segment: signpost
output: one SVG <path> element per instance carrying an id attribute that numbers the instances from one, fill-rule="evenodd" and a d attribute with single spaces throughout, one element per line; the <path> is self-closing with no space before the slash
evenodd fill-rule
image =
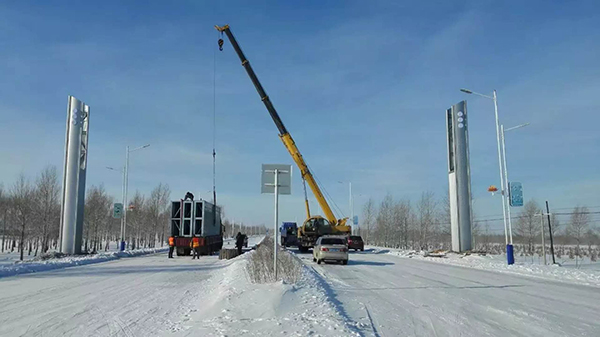
<path id="1" fill-rule="evenodd" d="M 274 276 L 277 281 L 277 254 L 278 248 L 277 244 L 278 222 L 278 198 L 279 194 L 290 195 L 291 193 L 291 180 L 292 166 L 284 164 L 262 164 L 261 185 L 261 193 L 274 194 L 275 198 L 274 225 Z"/>
<path id="2" fill-rule="evenodd" d="M 511 207 L 522 207 L 523 205 L 523 191 L 522 184 L 519 182 L 509 182 L 509 202 Z"/>
<path id="3" fill-rule="evenodd" d="M 113 218 L 118 219 L 122 218 L 123 214 L 123 204 L 121 203 L 115 203 L 113 207 Z"/>

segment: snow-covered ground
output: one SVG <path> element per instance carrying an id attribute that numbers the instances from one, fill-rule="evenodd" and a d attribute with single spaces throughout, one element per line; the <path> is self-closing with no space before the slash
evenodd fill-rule
<path id="1" fill-rule="evenodd" d="M 245 267 L 252 252 L 231 260 L 220 260 L 215 256 L 204 256 L 198 261 L 185 256 L 167 260 L 165 253 L 113 260 L 106 262 L 0 278 L 0 336 L 303 336 L 565 336 L 584 335 L 595 336 L 600 329 L 600 292 L 597 287 L 574 283 L 557 282 L 547 277 L 530 277 L 518 274 L 445 263 L 432 262 L 430 258 L 405 258 L 392 255 L 389 250 L 368 249 L 364 252 L 351 253 L 349 265 L 315 264 L 309 254 L 297 254 L 305 266 L 301 280 L 296 284 L 254 284 L 249 281 Z M 469 256 L 469 259 L 444 259 L 450 261 L 486 260 Z M 262 238 L 250 238 L 250 247 Z"/>
<path id="2" fill-rule="evenodd" d="M 119 252 L 117 243 L 111 244 L 110 248 L 107 252 L 102 251 L 97 254 L 95 254 L 67 257 L 42 261 L 36 256 L 24 254 L 24 261 L 20 261 L 20 253 L 17 251 L 0 253 L 0 277 L 12 276 L 25 273 L 37 272 L 63 268 L 109 261 L 125 257 L 131 257 L 168 251 L 168 246 L 156 248 L 144 248 Z M 224 239 L 224 248 L 234 248 L 235 243 L 235 239 Z M 263 236 L 249 237 L 249 249 L 260 240 Z"/>
<path id="3" fill-rule="evenodd" d="M 583 263 L 579 268 L 575 268 L 575 261 L 562 259 L 556 261 L 562 265 L 543 265 L 543 257 L 540 262 L 538 257 L 516 257 L 514 265 L 507 265 L 505 255 L 481 255 L 477 254 L 467 255 L 451 253 L 444 253 L 442 257 L 430 257 L 414 251 L 401 250 L 373 247 L 366 247 L 376 252 L 402 257 L 425 260 L 433 262 L 460 266 L 503 273 L 515 274 L 558 281 L 582 284 L 600 287 L 600 263 L 590 263 L 589 259 L 583 261 Z M 547 263 L 551 263 L 551 258 L 549 258 Z"/>
<path id="4" fill-rule="evenodd" d="M 600 322 L 597 314 L 600 310 L 600 292 L 598 288 L 579 284 L 557 282 L 548 279 L 527 277 L 442 263 L 434 263 L 426 259 L 416 258 L 399 258 L 384 250 L 368 249 L 364 252 L 350 253 L 349 265 L 325 264 L 317 265 L 310 254 L 297 254 L 305 263 L 321 275 L 330 298 L 342 309 L 342 315 L 354 323 L 361 334 L 367 336 L 568 336 L 582 335 L 596 336 L 600 330 Z"/>
<path id="5" fill-rule="evenodd" d="M 309 268 L 305 269 L 301 281 L 294 285 L 280 283 L 270 284 L 252 284 L 247 278 L 245 266 L 251 253 L 228 261 L 218 260 L 216 256 L 204 256 L 199 260 L 193 260 L 189 257 L 177 257 L 167 260 L 166 253 L 162 253 L 69 268 L 0 278 L 0 336 L 245 336 L 347 336 L 358 335 L 355 328 L 329 296 L 319 277 Z M 249 247 L 262 238 L 250 238 Z"/>
<path id="6" fill-rule="evenodd" d="M 168 248 L 146 248 L 133 250 L 129 250 L 121 252 L 118 251 L 106 252 L 95 254 L 76 256 L 70 256 L 59 258 L 54 258 L 42 261 L 40 260 L 27 260 L 22 262 L 18 261 L 0 266 L 0 278 L 10 276 L 21 274 L 45 271 L 70 267 L 97 263 L 109 261 L 127 257 L 131 257 L 168 251 Z"/>

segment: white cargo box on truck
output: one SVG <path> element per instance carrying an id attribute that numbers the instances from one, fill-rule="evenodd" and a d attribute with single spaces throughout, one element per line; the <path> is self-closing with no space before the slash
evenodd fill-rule
<path id="1" fill-rule="evenodd" d="M 221 224 L 220 207 L 216 206 L 209 202 L 204 200 L 179 200 L 177 201 L 172 201 L 171 214 L 171 236 L 180 237 L 190 237 L 193 235 L 201 237 L 215 236 L 221 234 Z"/>

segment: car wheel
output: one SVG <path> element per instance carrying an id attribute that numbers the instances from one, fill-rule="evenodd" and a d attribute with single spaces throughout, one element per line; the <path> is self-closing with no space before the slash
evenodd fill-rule
<path id="1" fill-rule="evenodd" d="M 316 262 L 317 260 L 317 259 L 313 257 L 313 262 Z"/>
<path id="2" fill-rule="evenodd" d="M 317 262 L 317 264 L 321 264 L 322 260 L 319 259 L 315 262 Z"/>
<path id="3" fill-rule="evenodd" d="M 342 263 L 343 265 L 347 265 L 348 264 L 348 260 L 343 260 Z"/>
<path id="4" fill-rule="evenodd" d="M 361 248 L 361 251 L 364 251 L 364 248 Z"/>

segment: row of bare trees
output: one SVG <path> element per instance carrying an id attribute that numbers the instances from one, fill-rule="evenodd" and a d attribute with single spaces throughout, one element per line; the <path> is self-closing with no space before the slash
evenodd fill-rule
<path id="1" fill-rule="evenodd" d="M 57 168 L 53 166 L 48 166 L 42 170 L 33 181 L 21 173 L 10 187 L 0 184 L 0 228 L 2 239 L 0 248 L 1 252 L 18 250 L 22 261 L 25 254 L 34 256 L 57 248 L 60 234 L 60 218 L 61 188 Z M 130 248 L 157 246 L 158 242 L 163 245 L 168 234 L 168 224 L 170 192 L 169 186 L 161 183 L 153 189 L 148 198 L 137 191 L 129 203 L 128 224 L 126 234 Z M 110 243 L 116 244 L 120 236 L 120 219 L 112 218 L 112 209 L 115 199 L 106 192 L 103 185 L 88 187 L 86 195 L 82 251 L 93 252 L 110 249 Z"/>
<path id="2" fill-rule="evenodd" d="M 574 254 L 577 258 L 583 255 L 581 249 L 581 245 L 587 245 L 589 251 L 594 246 L 600 245 L 600 228 L 594 224 L 592 217 L 593 213 L 585 206 L 576 206 L 571 211 L 562 213 L 552 213 L 550 219 L 553 240 L 556 245 L 575 245 Z M 515 228 L 516 241 L 523 246 L 523 253 L 526 255 L 534 255 L 536 251 L 536 247 L 541 243 L 542 225 L 544 229 L 545 244 L 549 246 L 549 229 L 547 217 L 545 209 L 542 209 L 535 200 L 530 200 L 525 205 L 517 220 Z M 567 220 L 565 224 L 561 221 L 560 216 Z"/>
<path id="3" fill-rule="evenodd" d="M 368 200 L 363 209 L 363 219 L 360 232 L 367 244 L 395 248 L 424 250 L 440 248 L 449 248 L 449 226 L 446 217 L 444 203 L 436 199 L 433 192 L 425 192 L 414 205 L 409 199 L 395 200 L 391 195 L 387 194 L 378 206 L 372 199 Z"/>
<path id="4" fill-rule="evenodd" d="M 266 225 L 262 224 L 258 226 L 251 226 L 247 225 L 242 222 L 236 222 L 235 220 L 223 219 L 222 223 L 223 227 L 223 236 L 226 238 L 232 238 L 236 236 L 238 232 L 248 235 L 262 235 L 266 234 L 267 230 Z M 221 214 L 224 216 L 224 213 Z"/>
<path id="5" fill-rule="evenodd" d="M 2 234 L 2 241 L 0 250 L 3 252 L 7 250 L 13 251 L 18 248 L 22 260 L 26 250 L 29 256 L 33 251 L 36 256 L 39 251 L 44 252 L 57 245 L 60 217 L 60 196 L 61 191 L 56 167 L 50 166 L 43 169 L 33 182 L 23 174 L 19 175 L 13 185 L 8 187 L 0 186 L 0 218 Z"/>
<path id="6" fill-rule="evenodd" d="M 378 205 L 370 198 L 363 207 L 363 219 L 359 231 L 368 244 L 393 248 L 424 250 L 437 249 L 451 249 L 449 202 L 446 196 L 436 200 L 434 193 L 425 191 L 415 203 L 408 199 L 395 200 L 389 193 Z M 575 245 L 574 254 L 579 257 L 582 245 L 587 244 L 590 251 L 593 246 L 600 246 L 600 229 L 594 225 L 589 209 L 584 206 L 577 206 L 572 211 L 564 213 L 555 213 L 551 215 L 552 235 L 556 245 Z M 546 245 L 549 245 L 549 234 L 547 217 L 540 214 L 545 213 L 535 201 L 531 200 L 525 204 L 521 212 L 515 216 L 514 227 L 515 244 L 520 245 L 517 249 L 525 255 L 534 255 L 539 249 L 541 242 L 541 225 L 545 228 Z M 474 216 L 472 231 L 474 249 L 481 251 L 496 252 L 504 252 L 504 234 L 497 231 L 491 231 L 489 221 L 479 220 Z M 559 216 L 569 218 L 564 225 Z"/>

